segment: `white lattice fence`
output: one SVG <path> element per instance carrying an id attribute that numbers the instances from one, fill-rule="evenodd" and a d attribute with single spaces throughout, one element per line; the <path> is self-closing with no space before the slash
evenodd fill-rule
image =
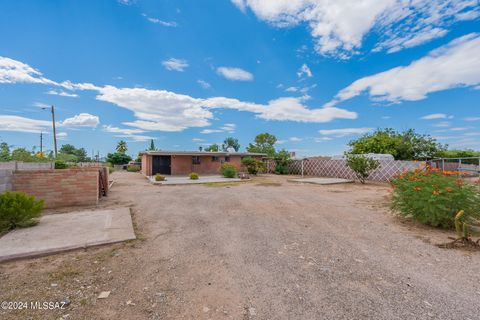
<path id="1" fill-rule="evenodd" d="M 349 179 L 355 179 L 355 174 L 351 169 L 347 167 L 345 160 L 333 160 L 311 159 L 304 162 L 304 175 L 309 176 L 331 177 Z M 374 181 L 382 181 L 384 182 L 392 180 L 394 176 L 406 171 L 425 167 L 425 162 L 406 161 L 388 160 L 381 160 L 380 165 L 376 170 L 372 172 L 368 179 Z M 288 171 L 292 174 L 301 174 L 301 170 L 302 160 L 296 160 L 290 166 Z"/>

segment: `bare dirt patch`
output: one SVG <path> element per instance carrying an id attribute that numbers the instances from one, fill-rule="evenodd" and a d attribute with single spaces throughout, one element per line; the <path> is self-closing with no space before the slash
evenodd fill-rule
<path id="1" fill-rule="evenodd" d="M 234 186 L 211 187 L 202 185 L 188 186 L 152 186 L 140 174 L 116 173 L 112 176 L 117 180 L 108 198 L 101 202 L 100 207 L 131 205 L 137 232 L 142 240 L 77 251 L 35 259 L 9 262 L 0 265 L 0 301 L 70 301 L 66 310 L 0 310 L 1 319 L 164 319 L 447 319 L 476 319 L 480 313 L 480 259 L 477 253 L 437 248 L 433 243 L 440 239 L 444 242 L 452 233 L 418 226 L 394 217 L 388 211 L 388 186 L 351 184 L 327 186 L 301 185 L 287 182 L 287 177 L 273 176 L 260 176 Z M 102 291 L 111 291 L 107 299 L 97 299 Z"/>

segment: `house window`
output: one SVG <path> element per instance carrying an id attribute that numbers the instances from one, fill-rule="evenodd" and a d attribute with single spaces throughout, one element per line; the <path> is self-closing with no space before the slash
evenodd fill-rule
<path id="1" fill-rule="evenodd" d="M 225 157 L 225 162 L 230 162 L 230 157 L 228 156 Z"/>
<path id="2" fill-rule="evenodd" d="M 196 165 L 200 164 L 200 156 L 192 156 L 192 164 Z"/>
<path id="3" fill-rule="evenodd" d="M 212 162 L 216 162 L 220 161 L 219 157 L 217 156 L 212 156 Z"/>

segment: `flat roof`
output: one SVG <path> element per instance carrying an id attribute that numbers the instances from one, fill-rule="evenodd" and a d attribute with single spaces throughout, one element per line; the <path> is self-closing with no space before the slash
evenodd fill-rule
<path id="1" fill-rule="evenodd" d="M 143 154 L 152 155 L 176 155 L 199 156 L 236 156 L 234 155 L 243 156 L 267 156 L 267 154 L 261 153 L 239 152 L 229 152 L 221 151 L 217 152 L 199 151 L 177 151 L 161 150 L 156 151 L 142 151 L 138 154 L 143 155 Z"/>

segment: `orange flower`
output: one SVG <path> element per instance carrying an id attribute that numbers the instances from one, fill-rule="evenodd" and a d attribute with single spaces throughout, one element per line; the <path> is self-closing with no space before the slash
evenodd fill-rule
<path id="1" fill-rule="evenodd" d="M 418 192 L 422 190 L 422 188 L 420 187 L 415 187 L 412 189 L 416 192 Z"/>
<path id="2" fill-rule="evenodd" d="M 431 193 L 435 196 L 440 195 L 440 192 L 437 190 L 435 190 Z"/>
<path id="3" fill-rule="evenodd" d="M 453 192 L 453 189 L 449 187 L 448 186 L 445 190 L 446 192 L 451 193 Z"/>

